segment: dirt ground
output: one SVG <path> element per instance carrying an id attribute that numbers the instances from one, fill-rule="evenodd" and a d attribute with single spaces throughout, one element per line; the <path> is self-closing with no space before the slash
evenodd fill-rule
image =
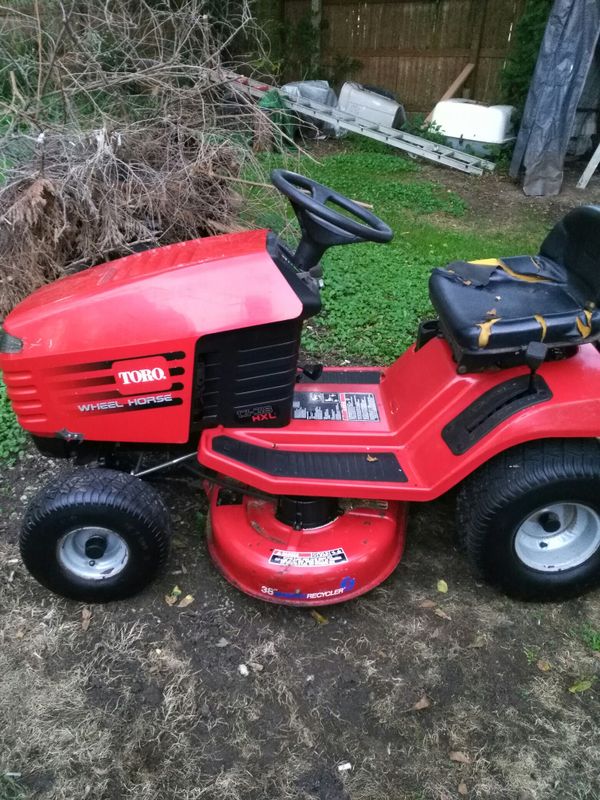
<path id="1" fill-rule="evenodd" d="M 600 752 L 596 743 L 600 711 L 600 658 L 583 642 L 583 628 L 600 629 L 600 593 L 559 604 L 524 604 L 509 600 L 475 581 L 454 542 L 452 496 L 411 511 L 406 556 L 392 577 L 368 596 L 323 610 L 325 625 L 307 611 L 273 606 L 244 597 L 217 574 L 208 558 L 203 534 L 204 512 L 199 489 L 166 480 L 157 484 L 172 508 L 175 534 L 168 573 L 135 600 L 94 608 L 86 631 L 82 605 L 53 597 L 29 578 L 19 561 L 16 542 L 22 511 L 38 487 L 67 465 L 42 459 L 31 450 L 0 474 L 0 510 L 4 531 L 0 539 L 0 799 L 93 800 L 444 800 L 464 797 L 491 800 L 592 800 L 600 796 Z M 544 201 L 525 199 L 513 185 L 494 177 L 475 185 L 469 177 L 427 167 L 433 176 L 481 206 L 482 221 L 499 212 L 504 220 L 534 206 L 550 220 L 575 203 L 570 194 Z M 176 584 L 195 599 L 185 610 L 166 605 L 164 598 Z M 600 195 L 600 181 L 596 180 L 582 200 Z M 440 578 L 448 582 L 447 594 L 436 590 Z"/>
<path id="2" fill-rule="evenodd" d="M 571 209 L 579 205 L 600 203 L 600 171 L 594 175 L 585 190 L 578 189 L 576 185 L 586 165 L 585 160 L 574 160 L 565 164 L 563 187 L 560 194 L 553 197 L 525 197 L 519 184 L 513 181 L 504 174 L 489 173 L 483 179 L 453 170 L 442 170 L 434 165 L 424 165 L 418 176 L 442 183 L 447 188 L 455 191 L 468 202 L 469 207 L 483 220 L 488 220 L 496 226 L 500 220 L 507 227 L 524 215 L 537 216 L 552 225 Z"/>

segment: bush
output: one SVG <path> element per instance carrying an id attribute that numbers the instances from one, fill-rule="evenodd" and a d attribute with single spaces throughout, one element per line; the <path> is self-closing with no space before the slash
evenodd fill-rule
<path id="1" fill-rule="evenodd" d="M 523 111 L 549 15 L 553 4 L 553 0 L 526 0 L 524 11 L 515 27 L 513 41 L 505 66 L 501 75 L 501 84 L 505 102 L 515 106 L 520 115 Z"/>
<path id="2" fill-rule="evenodd" d="M 448 144 L 446 136 L 443 133 L 439 124 L 425 121 L 425 115 L 421 114 L 413 114 L 405 123 L 402 127 L 402 131 L 414 135 L 424 138 L 436 143 L 444 145 Z"/>
<path id="3" fill-rule="evenodd" d="M 13 26 L 6 37 L 0 28 L 0 72 L 10 78 L 1 86 L 0 114 L 5 128 L 0 129 L 0 164 L 5 163 L 5 181 L 0 191 L 0 317 L 32 289 L 67 272 L 80 269 L 138 249 L 235 229 L 241 198 L 237 190 L 241 171 L 253 160 L 252 141 L 255 131 L 271 123 L 244 94 L 234 91 L 222 67 L 222 57 L 240 36 L 252 36 L 253 28 L 247 0 L 230 0 L 231 16 L 212 17 L 204 0 L 78 2 L 67 7 L 55 0 L 42 4 L 24 5 L 12 21 L 2 18 L 0 26 Z"/>

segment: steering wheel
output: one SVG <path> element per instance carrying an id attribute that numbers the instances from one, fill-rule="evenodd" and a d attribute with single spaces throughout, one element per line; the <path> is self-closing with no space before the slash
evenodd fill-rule
<path id="1" fill-rule="evenodd" d="M 393 231 L 385 222 L 365 208 L 336 191 L 305 176 L 284 169 L 276 169 L 271 172 L 271 180 L 275 187 L 289 199 L 300 224 L 302 237 L 294 258 L 300 267 L 308 270 L 317 264 L 325 250 L 330 246 L 363 242 L 385 243 L 392 239 Z M 354 216 L 347 216 L 326 203 L 332 203 Z"/>

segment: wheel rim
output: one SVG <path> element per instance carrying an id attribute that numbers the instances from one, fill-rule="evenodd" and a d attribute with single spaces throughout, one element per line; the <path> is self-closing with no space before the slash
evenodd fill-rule
<path id="1" fill-rule="evenodd" d="M 587 505 L 576 503 L 557 503 L 542 508 L 533 513 L 522 522 L 517 531 L 514 545 L 517 556 L 525 565 L 536 570 L 546 572 L 559 572 L 579 566 L 588 560 L 600 548 L 600 518 L 596 511 Z"/>
<path id="2" fill-rule="evenodd" d="M 100 581 L 115 577 L 125 568 L 129 558 L 129 549 L 124 539 L 116 532 L 107 528 L 90 526 L 73 529 L 64 535 L 59 541 L 57 547 L 57 554 L 59 562 L 64 570 L 81 579 L 96 581 Z"/>

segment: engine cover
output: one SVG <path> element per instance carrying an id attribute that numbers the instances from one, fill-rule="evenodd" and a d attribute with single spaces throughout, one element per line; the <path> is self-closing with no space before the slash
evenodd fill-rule
<path id="1" fill-rule="evenodd" d="M 187 442 L 192 431 L 211 424 L 252 424 L 252 417 L 262 413 L 270 426 L 286 425 L 291 407 L 301 326 L 306 310 L 298 289 L 299 279 L 282 271 L 268 252 L 267 231 L 261 230 L 201 239 L 142 252 L 66 277 L 36 291 L 7 316 L 3 329 L 18 346 L 0 351 L 0 365 L 11 402 L 22 427 L 38 437 L 57 437 L 71 441 L 180 444 Z"/>
<path id="2" fill-rule="evenodd" d="M 210 504 L 208 527 L 208 545 L 210 554 L 218 569 L 229 582 L 247 594 L 270 602 L 296 606 L 319 606 L 342 602 L 368 592 L 388 577 L 400 561 L 405 542 L 406 504 L 393 502 L 368 504 L 368 502 L 347 509 L 331 522 L 318 528 L 296 530 L 276 519 L 276 502 L 245 496 L 238 502 L 223 502 L 221 493 L 216 487 L 209 490 Z"/>

